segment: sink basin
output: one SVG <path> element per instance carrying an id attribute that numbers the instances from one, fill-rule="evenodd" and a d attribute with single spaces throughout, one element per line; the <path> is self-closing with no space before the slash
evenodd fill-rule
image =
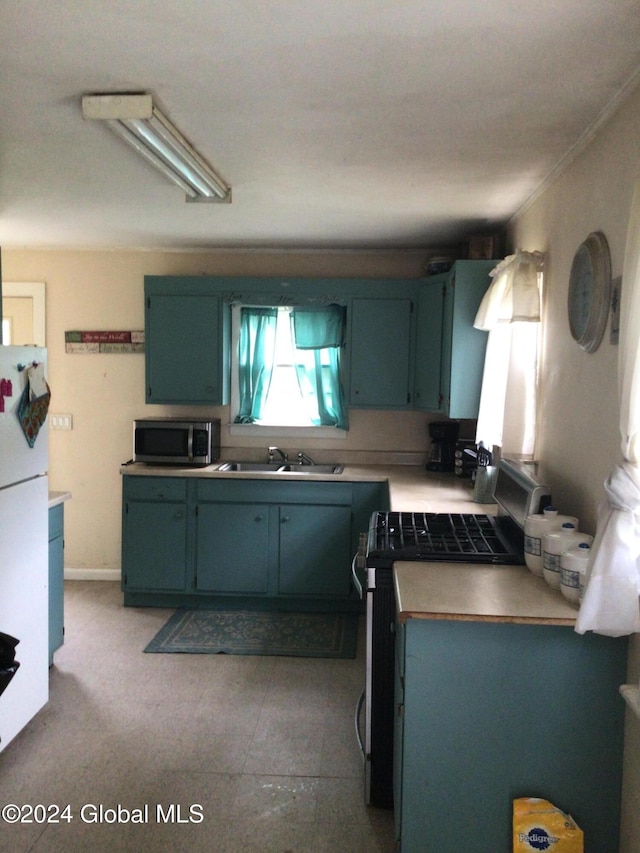
<path id="1" fill-rule="evenodd" d="M 246 462 L 226 462 L 219 465 L 217 470 L 224 472 L 276 472 L 289 467 L 280 462 L 268 463 Z"/>
<path id="2" fill-rule="evenodd" d="M 287 472 L 305 475 L 306 474 L 340 474 L 344 471 L 344 466 L 340 464 L 323 464 L 307 465 L 285 464 L 278 470 Z"/>
<path id="3" fill-rule="evenodd" d="M 261 472 L 284 473 L 293 473 L 301 475 L 318 474 L 340 474 L 344 471 L 344 466 L 340 464 L 329 464 L 301 465 L 293 463 L 274 462 L 272 463 L 244 462 L 235 461 L 231 462 L 223 462 L 217 468 L 218 471 L 225 472 Z"/>

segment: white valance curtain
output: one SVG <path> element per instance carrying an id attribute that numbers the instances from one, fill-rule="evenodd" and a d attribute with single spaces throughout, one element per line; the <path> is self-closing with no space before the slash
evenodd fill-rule
<path id="1" fill-rule="evenodd" d="M 590 631 L 610 636 L 621 636 L 640 631 L 640 347 L 640 182 L 635 189 L 629 221 L 624 259 L 618 370 L 620 397 L 620 428 L 623 463 L 615 466 L 605 483 L 606 496 L 599 508 L 596 534 L 587 571 L 587 582 L 575 630 L 581 634 Z"/>
<path id="2" fill-rule="evenodd" d="M 543 257 L 541 252 L 528 252 L 518 249 L 516 253 L 507 257 L 491 271 L 492 282 L 481 302 L 474 323 L 475 327 L 489 332 L 484 369 L 476 436 L 476 442 L 482 441 L 486 447 L 498 446 L 512 454 L 525 458 L 533 455 L 535 447 L 535 429 L 537 414 L 538 347 L 541 297 L 540 285 Z"/>

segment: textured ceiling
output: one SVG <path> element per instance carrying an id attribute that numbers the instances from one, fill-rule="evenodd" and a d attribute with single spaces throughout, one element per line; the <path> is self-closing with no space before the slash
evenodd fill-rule
<path id="1" fill-rule="evenodd" d="M 332 4 L 308 0 L 118 0 L 108 2 L 3 0 L 0 11 L 0 245 L 5 247 L 258 248 L 387 248 L 444 245 L 506 222 L 640 79 L 640 0 L 394 0 L 338 0 Z M 82 93 L 146 90 L 233 187 L 232 205 L 186 204 L 183 193 L 145 163 L 100 122 L 83 121 L 80 104 Z"/>

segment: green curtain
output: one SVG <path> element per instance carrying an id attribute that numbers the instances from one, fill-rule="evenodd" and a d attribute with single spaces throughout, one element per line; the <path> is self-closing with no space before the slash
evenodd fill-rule
<path id="1" fill-rule="evenodd" d="M 239 380 L 240 402 L 239 412 L 235 419 L 235 423 L 253 423 L 261 417 L 263 407 L 267 397 L 273 371 L 275 348 L 275 337 L 277 318 L 277 308 L 247 307 L 241 309 L 239 348 Z"/>
<path id="2" fill-rule="evenodd" d="M 295 346 L 299 349 L 317 349 L 331 347 L 341 347 L 344 343 L 346 309 L 342 306 L 334 304 L 320 307 L 312 306 L 301 308 L 294 308 L 292 312 L 292 320 Z"/>
<path id="3" fill-rule="evenodd" d="M 291 319 L 294 344 L 299 356 L 296 360 L 296 368 L 300 390 L 306 402 L 313 405 L 312 422 L 318 425 L 334 426 L 343 429 L 348 429 L 348 419 L 341 379 L 341 348 L 344 344 L 346 319 L 346 309 L 338 304 L 320 307 L 293 308 Z"/>

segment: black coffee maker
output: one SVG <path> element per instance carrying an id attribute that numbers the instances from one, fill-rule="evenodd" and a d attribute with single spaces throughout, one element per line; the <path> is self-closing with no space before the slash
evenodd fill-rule
<path id="1" fill-rule="evenodd" d="M 442 472 L 454 470 L 456 441 L 458 437 L 459 423 L 455 421 L 440 421 L 430 423 L 428 427 L 431 444 L 430 458 L 426 465 L 426 470 Z"/>

